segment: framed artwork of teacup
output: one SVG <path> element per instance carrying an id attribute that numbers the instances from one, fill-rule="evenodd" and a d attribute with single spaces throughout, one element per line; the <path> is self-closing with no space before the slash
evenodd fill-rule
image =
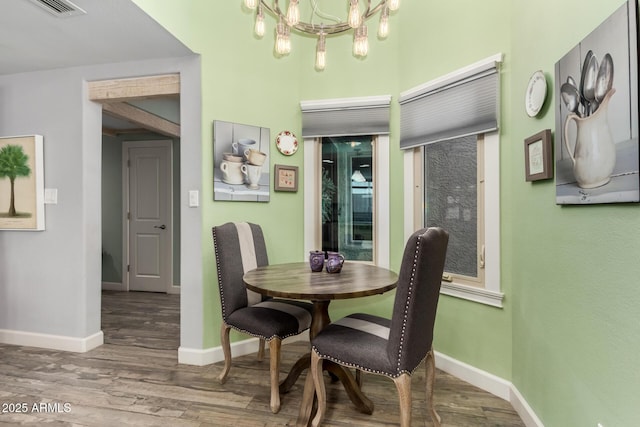
<path id="1" fill-rule="evenodd" d="M 213 180 L 215 201 L 238 201 L 269 202 L 270 196 L 270 169 L 269 164 L 270 128 L 216 120 L 213 124 L 214 144 L 213 143 L 214 161 Z"/>

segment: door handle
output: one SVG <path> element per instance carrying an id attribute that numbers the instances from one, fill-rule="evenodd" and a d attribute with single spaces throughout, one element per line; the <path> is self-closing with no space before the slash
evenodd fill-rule
<path id="1" fill-rule="evenodd" d="M 154 228 L 158 228 L 163 230 L 167 228 L 166 227 L 164 224 L 160 226 L 154 226 Z"/>

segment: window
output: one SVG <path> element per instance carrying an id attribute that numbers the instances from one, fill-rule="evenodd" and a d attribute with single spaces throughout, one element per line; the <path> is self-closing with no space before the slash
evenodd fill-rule
<path id="1" fill-rule="evenodd" d="M 370 263 L 389 268 L 389 116 L 390 96 L 374 96 L 370 97 L 301 101 L 304 145 L 304 224 L 305 258 L 310 250 L 336 248 L 350 259 Z M 334 194 L 328 194 L 325 190 L 333 187 Z M 326 206 L 323 211 L 323 200 Z"/>
<path id="2" fill-rule="evenodd" d="M 424 215 L 424 226 L 440 226 L 449 232 L 449 239 L 444 280 L 453 282 L 454 277 L 457 282 L 477 286 L 484 286 L 484 243 L 483 189 L 484 183 L 482 161 L 478 154 L 483 152 L 483 137 L 474 135 L 431 144 L 424 146 Z"/>
<path id="3" fill-rule="evenodd" d="M 360 136 L 358 137 L 326 137 L 321 139 L 322 155 L 321 161 L 322 237 L 322 251 L 340 251 L 347 260 L 374 262 L 373 242 L 374 238 L 374 203 L 373 136 Z"/>
<path id="4" fill-rule="evenodd" d="M 500 289 L 500 192 L 499 131 L 499 65 L 503 56 L 496 55 L 403 93 L 400 98 L 401 110 L 401 146 L 405 151 L 405 235 L 422 226 L 440 226 L 449 232 L 450 237 L 441 293 L 502 308 L 503 295 Z"/>

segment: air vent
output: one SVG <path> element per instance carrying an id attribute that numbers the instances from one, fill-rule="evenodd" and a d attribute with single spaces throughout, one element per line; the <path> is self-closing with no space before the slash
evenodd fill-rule
<path id="1" fill-rule="evenodd" d="M 68 17 L 86 14 L 86 12 L 82 9 L 68 0 L 29 0 L 33 3 L 39 6 L 55 16 L 60 17 Z"/>

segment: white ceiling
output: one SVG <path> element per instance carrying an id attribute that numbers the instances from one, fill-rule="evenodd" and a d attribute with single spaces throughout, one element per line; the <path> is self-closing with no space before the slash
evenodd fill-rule
<path id="1" fill-rule="evenodd" d="M 190 50 L 168 32 L 130 0 L 70 0 L 88 13 L 82 15 L 59 18 L 53 15 L 29 0 L 3 0 L 0 9 L 0 75 L 78 66 L 92 65 L 159 58 L 178 57 L 193 54 Z"/>
<path id="2" fill-rule="evenodd" d="M 130 0 L 70 0 L 73 4 L 84 10 L 87 14 L 65 17 L 56 16 L 29 0 L 2 0 L 0 11 L 0 75 L 4 75 L 69 67 L 186 56 L 194 53 L 149 16 Z M 115 129 L 126 129 L 140 126 L 104 115 L 103 122 L 105 126 Z M 165 101 L 175 109 L 179 101 L 174 98 Z"/>

